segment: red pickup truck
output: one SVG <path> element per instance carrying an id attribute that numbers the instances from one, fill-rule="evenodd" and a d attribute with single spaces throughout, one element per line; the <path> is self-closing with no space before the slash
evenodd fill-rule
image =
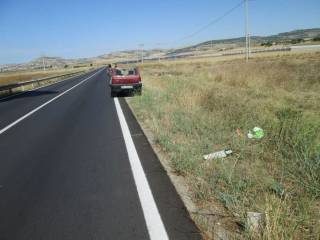
<path id="1" fill-rule="evenodd" d="M 125 69 L 121 69 L 115 68 L 111 69 L 110 85 L 111 91 L 111 97 L 115 97 L 119 94 L 117 93 L 131 92 L 136 93 L 141 96 L 142 90 L 142 86 L 141 77 L 139 71 L 140 70 L 136 67 L 137 68 Z"/>

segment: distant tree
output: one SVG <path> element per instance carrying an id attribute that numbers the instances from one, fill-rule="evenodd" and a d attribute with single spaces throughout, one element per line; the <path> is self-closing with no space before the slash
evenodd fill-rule
<path id="1" fill-rule="evenodd" d="M 295 44 L 299 43 L 304 42 L 304 39 L 293 39 L 292 41 L 291 39 L 291 44 Z"/>
<path id="2" fill-rule="evenodd" d="M 66 64 L 65 63 L 64 68 L 68 68 L 68 65 Z"/>
<path id="3" fill-rule="evenodd" d="M 320 37 L 316 37 L 311 40 L 313 41 L 320 41 Z"/>
<path id="4" fill-rule="evenodd" d="M 273 43 L 271 42 L 264 42 L 266 43 L 261 43 L 261 46 L 264 46 L 269 47 L 273 45 Z"/>
<path id="5" fill-rule="evenodd" d="M 91 62 L 90 66 L 92 67 L 93 65 Z"/>

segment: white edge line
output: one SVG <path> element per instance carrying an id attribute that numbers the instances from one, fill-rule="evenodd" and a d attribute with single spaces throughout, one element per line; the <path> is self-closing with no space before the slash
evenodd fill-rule
<path id="1" fill-rule="evenodd" d="M 134 144 L 126 121 L 118 99 L 114 97 L 114 101 L 121 128 L 127 151 L 130 164 L 138 194 L 142 208 L 150 239 L 153 240 L 165 240 L 169 239 L 160 215 L 152 194 L 151 190 L 141 163 Z"/>
<path id="2" fill-rule="evenodd" d="M 28 117 L 34 113 L 38 111 L 50 103 L 54 101 L 70 91 L 83 83 L 99 73 L 104 69 L 102 69 L 97 72 L 83 80 L 77 84 L 63 92 L 50 100 L 41 105 L 36 108 L 18 119 L 5 127 L 4 128 L 0 130 L 0 135 L 2 134 L 20 122 Z"/>
<path id="3" fill-rule="evenodd" d="M 0 101 L 11 98 L 21 95 L 25 93 L 31 92 L 37 90 L 41 89 L 42 88 L 48 87 L 53 85 L 56 84 L 69 80 L 73 78 L 79 77 L 80 76 L 86 74 L 86 73 L 82 74 L 79 75 L 75 76 L 74 76 L 64 79 L 61 80 L 50 84 L 41 86 L 37 88 L 32 89 L 25 91 L 19 92 L 15 94 L 11 95 L 1 98 L 0 97 Z"/>

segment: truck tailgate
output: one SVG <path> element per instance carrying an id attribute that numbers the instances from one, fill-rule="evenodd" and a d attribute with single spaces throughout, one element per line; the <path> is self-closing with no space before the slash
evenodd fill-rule
<path id="1" fill-rule="evenodd" d="M 134 75 L 130 76 L 112 76 L 112 84 L 131 84 L 138 83 L 142 80 L 141 79 L 139 75 Z"/>

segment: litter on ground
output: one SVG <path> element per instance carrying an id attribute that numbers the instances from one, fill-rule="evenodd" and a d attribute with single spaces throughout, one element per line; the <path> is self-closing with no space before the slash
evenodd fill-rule
<path id="1" fill-rule="evenodd" d="M 232 154 L 232 150 L 228 149 L 224 150 L 216 152 L 211 153 L 203 156 L 204 159 L 207 160 L 215 159 L 220 158 L 224 158 L 231 154 Z"/>

